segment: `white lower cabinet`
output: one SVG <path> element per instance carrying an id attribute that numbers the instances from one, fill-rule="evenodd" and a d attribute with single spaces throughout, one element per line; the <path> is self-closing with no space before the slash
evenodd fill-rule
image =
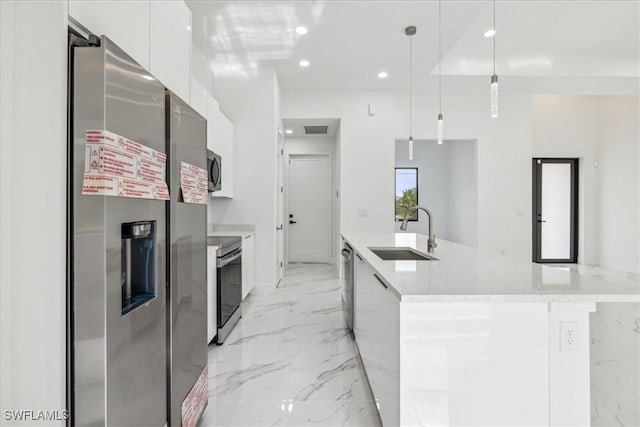
<path id="1" fill-rule="evenodd" d="M 400 426 L 400 301 L 370 265 L 356 256 L 355 281 L 355 334 L 358 346 L 383 424 L 387 426 Z"/>
<path id="2" fill-rule="evenodd" d="M 217 330 L 217 264 L 216 266 L 217 258 L 217 246 L 208 246 L 207 249 L 207 344 L 210 343 L 216 334 Z"/>
<path id="3" fill-rule="evenodd" d="M 256 280 L 255 265 L 255 239 L 254 234 L 250 234 L 243 237 L 242 246 L 242 300 L 244 300 L 253 288 Z"/>

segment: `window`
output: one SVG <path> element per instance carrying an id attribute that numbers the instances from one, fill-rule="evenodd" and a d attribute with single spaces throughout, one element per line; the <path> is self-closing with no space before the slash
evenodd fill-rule
<path id="1" fill-rule="evenodd" d="M 395 168 L 395 221 L 402 221 L 404 216 L 405 211 L 409 208 L 418 204 L 418 168 Z M 418 221 L 418 215 L 417 211 L 411 213 L 409 217 L 410 221 Z"/>

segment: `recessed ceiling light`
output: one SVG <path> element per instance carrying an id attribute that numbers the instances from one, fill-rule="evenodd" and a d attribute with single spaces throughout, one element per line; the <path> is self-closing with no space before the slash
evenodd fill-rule
<path id="1" fill-rule="evenodd" d="M 304 60 L 300 60 L 299 63 L 300 67 L 304 67 L 305 68 L 309 66 L 310 64 L 311 63 L 307 60 L 303 59 Z"/>
<path id="2" fill-rule="evenodd" d="M 287 134 L 293 134 L 293 130 L 289 129 L 286 129 L 285 132 Z"/>
<path id="3" fill-rule="evenodd" d="M 191 25 L 187 26 L 187 31 L 191 31 L 191 26 L 189 26 Z"/>
<path id="4" fill-rule="evenodd" d="M 308 33 L 308 31 L 307 27 L 303 26 L 298 26 L 297 28 L 296 26 L 295 32 L 300 35 L 304 35 Z"/>
<path id="5" fill-rule="evenodd" d="M 496 35 L 496 30 L 494 29 L 489 29 L 484 33 L 484 37 L 486 38 L 490 38 Z"/>
<path id="6" fill-rule="evenodd" d="M 386 71 L 383 71 L 379 72 L 377 76 L 378 76 L 378 78 L 382 79 L 386 79 L 388 77 L 388 73 Z"/>
<path id="7" fill-rule="evenodd" d="M 155 80 L 152 76 L 145 74 L 142 75 L 143 78 L 151 81 Z"/>

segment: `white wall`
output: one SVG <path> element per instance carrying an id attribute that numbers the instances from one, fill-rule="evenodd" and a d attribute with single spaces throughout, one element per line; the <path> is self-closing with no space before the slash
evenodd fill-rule
<path id="1" fill-rule="evenodd" d="M 66 87 L 67 1 L 60 0 L 38 1 L 4 1 L 0 2 L 1 56 L 0 172 L 1 176 L 0 231 L 0 360 L 0 409 L 38 409 L 65 410 L 65 332 L 66 152 Z M 38 425 L 64 425 L 64 422 L 39 422 Z"/>
<path id="2" fill-rule="evenodd" d="M 640 204 L 637 190 L 640 186 L 638 175 L 640 164 L 638 160 L 640 134 L 639 119 L 638 97 L 604 97 L 598 100 L 599 125 L 598 140 L 598 153 L 600 181 L 599 185 L 600 193 L 599 213 L 601 224 L 599 237 L 600 265 L 640 273 L 638 260 L 640 253 L 639 243 L 640 223 Z"/>
<path id="3" fill-rule="evenodd" d="M 448 176 L 447 186 L 449 195 L 448 202 L 448 237 L 452 241 L 472 246 L 477 246 L 478 227 L 477 216 L 477 143 L 473 141 L 453 141 L 446 146 L 449 153 L 447 166 Z"/>
<path id="4" fill-rule="evenodd" d="M 331 255 L 331 262 L 335 263 L 338 257 L 340 241 L 338 224 L 339 200 L 336 194 L 340 189 L 337 172 L 338 168 L 338 162 L 336 156 L 336 136 L 318 136 L 290 137 L 285 137 L 284 188 L 285 186 L 285 215 L 288 215 L 288 203 L 287 196 L 289 173 L 289 166 L 288 161 L 289 155 L 304 154 L 331 154 L 332 181 L 331 185 L 332 191 L 332 205 L 331 210 L 332 214 L 331 223 L 332 228 Z M 285 231 L 285 242 L 288 238 L 288 221 L 284 217 Z M 285 259 L 288 259 L 288 253 L 285 253 Z"/>
<path id="5" fill-rule="evenodd" d="M 277 199 L 276 161 L 279 115 L 279 88 L 274 69 L 266 68 L 253 80 L 246 80 L 245 85 L 251 96 L 243 98 L 241 104 L 234 105 L 234 190 L 234 199 L 213 198 L 209 200 L 209 224 L 250 224 L 255 226 L 256 273 L 257 285 L 275 286 L 277 261 L 276 240 L 276 228 Z M 224 107 L 223 100 L 218 99 L 222 111 Z"/>
<path id="6" fill-rule="evenodd" d="M 418 203 L 428 208 L 434 216 L 434 234 L 439 238 L 472 246 L 477 246 L 477 212 L 476 141 L 458 141 L 446 140 L 443 145 L 438 145 L 435 140 L 414 140 L 414 160 L 408 160 L 408 144 L 406 140 L 396 141 L 396 167 L 418 167 Z M 418 222 L 408 222 L 408 231 L 426 234 L 428 229 L 427 214 L 420 212 Z M 401 229 L 399 221 L 395 228 L 397 232 Z"/>
<path id="7" fill-rule="evenodd" d="M 478 175 L 478 245 L 528 259 L 531 253 L 530 213 L 531 209 L 531 102 L 529 94 L 505 90 L 501 97 L 501 111 L 499 119 L 490 119 L 487 86 L 480 86 L 462 93 L 444 92 L 445 138 L 455 140 L 477 140 Z M 342 192 L 340 219 L 342 231 L 394 231 L 392 198 L 394 193 L 394 141 L 408 135 L 408 104 L 406 93 L 382 92 L 325 92 L 283 92 L 283 116 L 288 118 L 331 117 L 341 118 L 340 153 L 341 157 L 340 178 Z M 414 117 L 421 119 L 414 121 L 414 139 L 435 138 L 437 110 L 430 94 L 423 91 L 414 97 Z M 372 117 L 367 114 L 368 103 L 374 103 L 376 114 Z"/>
<path id="8" fill-rule="evenodd" d="M 580 157 L 580 169 L 579 262 L 637 272 L 639 251 L 638 242 L 640 216 L 638 191 L 638 121 L 638 97 L 604 96 L 537 95 L 533 96 L 533 157 Z M 593 164 L 598 161 L 598 168 Z"/>

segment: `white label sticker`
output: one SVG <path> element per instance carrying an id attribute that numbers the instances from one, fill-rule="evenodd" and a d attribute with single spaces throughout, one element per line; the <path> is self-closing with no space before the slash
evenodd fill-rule
<path id="1" fill-rule="evenodd" d="M 208 181 L 207 170 L 197 167 L 185 162 L 181 162 L 180 175 L 180 181 L 183 201 L 186 203 L 207 204 L 208 194 Z"/>
<path id="2" fill-rule="evenodd" d="M 105 130 L 87 130 L 85 136 L 86 147 L 85 154 L 85 168 L 82 195 L 96 195 L 169 200 L 169 191 L 165 181 L 166 159 L 166 154 L 152 149 L 134 141 Z"/>

